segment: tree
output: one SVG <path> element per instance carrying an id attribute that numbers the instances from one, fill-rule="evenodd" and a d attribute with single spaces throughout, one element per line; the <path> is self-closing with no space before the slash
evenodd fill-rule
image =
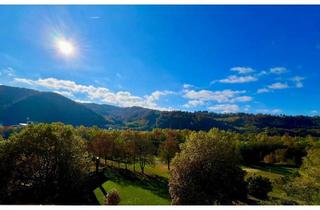
<path id="1" fill-rule="evenodd" d="M 88 143 L 88 152 L 92 154 L 94 159 L 97 157 L 102 158 L 104 158 L 105 162 L 105 166 L 107 164 L 107 160 L 110 159 L 112 159 L 113 154 L 115 137 L 112 133 L 101 131 L 93 135 L 91 139 Z"/>
<path id="2" fill-rule="evenodd" d="M 142 133 L 140 133 L 139 138 L 136 139 L 137 158 L 138 161 L 140 166 L 141 172 L 143 174 L 144 174 L 144 170 L 146 165 L 149 164 L 153 164 L 154 162 L 154 157 L 153 153 L 154 149 L 153 145 L 151 141 L 148 137 L 148 134 L 144 132 Z"/>
<path id="3" fill-rule="evenodd" d="M 300 200 L 304 201 L 307 204 L 313 204 L 320 205 L 320 146 L 317 145 L 310 149 L 309 150 L 307 156 L 303 159 L 303 163 L 299 171 L 299 175 L 291 180 L 289 179 L 287 183 L 286 183 L 284 187 L 287 193 L 288 194 L 295 197 Z"/>
<path id="4" fill-rule="evenodd" d="M 246 184 L 244 180 L 245 172 L 238 166 L 238 154 L 234 142 L 230 140 L 230 136 L 226 132 L 222 132 L 214 129 L 207 133 L 204 132 L 192 133 L 187 141 L 182 145 L 181 152 L 176 155 L 172 163 L 171 175 L 169 179 L 169 190 L 173 204 L 181 204 L 185 205 L 196 204 L 229 204 L 235 201 L 245 199 L 247 194 L 246 191 Z"/>
<path id="5" fill-rule="evenodd" d="M 169 136 L 165 141 L 160 144 L 159 149 L 159 155 L 161 160 L 167 163 L 168 170 L 170 170 L 170 165 L 171 161 L 174 157 L 175 155 L 179 150 L 179 143 L 175 140 Z"/>
<path id="6" fill-rule="evenodd" d="M 270 180 L 268 178 L 260 176 L 252 175 L 254 176 L 250 176 L 247 180 L 248 186 L 248 193 L 256 197 L 257 198 L 265 199 L 268 197 L 268 193 L 272 191 L 272 184 Z"/>
<path id="7" fill-rule="evenodd" d="M 0 199 L 2 203 L 34 203 L 51 204 L 72 203 L 77 202 L 79 194 L 82 190 L 85 178 L 88 173 L 88 157 L 84 141 L 80 137 L 75 134 L 74 129 L 70 126 L 65 126 L 61 124 L 38 124 L 25 127 L 20 132 L 13 135 L 5 143 L 0 145 L 0 171 L 1 177 L 0 182 Z"/>

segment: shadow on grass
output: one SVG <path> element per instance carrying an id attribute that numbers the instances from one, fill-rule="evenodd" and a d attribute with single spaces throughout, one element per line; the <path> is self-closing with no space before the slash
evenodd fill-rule
<path id="1" fill-rule="evenodd" d="M 278 165 L 264 164 L 260 164 L 258 165 L 249 165 L 250 168 L 258 169 L 262 171 L 269 172 L 285 176 L 289 176 L 293 174 L 296 170 L 297 168 L 291 166 L 283 165 Z"/>
<path id="2" fill-rule="evenodd" d="M 163 198 L 170 199 L 170 196 L 168 190 L 168 179 L 160 176 L 155 175 L 153 176 L 148 175 L 139 173 L 135 173 L 129 170 L 118 168 L 112 167 L 108 167 L 104 168 L 104 175 L 106 179 L 105 181 L 110 180 L 114 181 L 122 185 L 132 185 L 140 187 L 150 191 L 155 194 Z"/>

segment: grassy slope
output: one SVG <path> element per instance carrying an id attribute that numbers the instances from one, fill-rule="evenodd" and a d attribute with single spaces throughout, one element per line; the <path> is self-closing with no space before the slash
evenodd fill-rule
<path id="1" fill-rule="evenodd" d="M 151 191 L 135 185 L 128 185 L 120 182 L 114 182 L 110 180 L 106 182 L 102 185 L 105 190 L 105 191 L 109 191 L 113 189 L 115 189 L 119 192 L 121 200 L 119 205 L 168 205 L 170 204 L 170 200 L 161 197 L 155 194 Z"/>
<path id="2" fill-rule="evenodd" d="M 168 191 L 168 181 L 169 175 L 167 165 L 157 161 L 154 166 L 147 166 L 145 169 L 145 175 L 141 175 L 138 163 L 136 166 L 136 171 L 134 174 L 132 166 L 128 166 L 128 170 L 112 168 L 105 171 L 106 180 L 103 184 L 94 190 L 95 195 L 100 204 L 104 204 L 104 195 L 103 191 L 107 191 L 114 188 L 118 190 L 122 199 L 120 204 L 127 205 L 139 204 L 142 205 L 166 205 L 170 204 L 170 197 Z M 273 183 L 279 178 L 290 175 L 296 172 L 296 168 L 281 166 L 243 166 L 242 168 L 247 172 L 247 176 L 254 174 L 263 176 L 269 178 Z M 270 199 L 267 201 L 263 201 L 256 199 L 257 202 L 263 204 L 279 204 L 283 201 L 293 201 L 300 203 L 302 203 L 289 197 L 277 185 L 273 185 L 273 190 L 269 194 Z"/>
<path id="3" fill-rule="evenodd" d="M 157 165 L 153 168 L 149 167 L 147 168 L 145 176 L 138 172 L 134 173 L 132 171 L 128 170 L 110 167 L 106 169 L 104 173 L 106 181 L 102 183 L 102 185 L 96 188 L 93 193 L 94 193 L 100 205 L 105 203 L 105 192 L 115 189 L 119 192 L 121 200 L 120 205 L 169 205 L 171 202 L 170 197 L 168 191 L 168 179 L 153 173 L 154 172 L 161 174 L 161 170 L 165 176 L 169 176 L 163 172 L 162 167 Z"/>
<path id="4" fill-rule="evenodd" d="M 287 195 L 280 187 L 275 184 L 276 180 L 281 178 L 285 176 L 288 176 L 296 172 L 299 169 L 295 168 L 282 166 L 263 166 L 265 167 L 257 166 L 253 166 L 251 167 L 241 167 L 248 173 L 247 177 L 253 174 L 260 175 L 268 178 L 272 181 L 273 185 L 273 189 L 269 194 L 269 201 L 264 201 L 258 200 L 257 199 L 258 203 L 265 204 L 280 204 L 284 202 L 291 201 L 293 201 L 299 204 L 302 204 L 301 201 L 296 200 L 291 197 L 287 196 Z"/>

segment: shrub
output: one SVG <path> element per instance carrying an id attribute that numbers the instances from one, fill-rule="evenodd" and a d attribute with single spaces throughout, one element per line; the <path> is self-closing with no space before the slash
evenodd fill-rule
<path id="1" fill-rule="evenodd" d="M 268 197 L 268 193 L 272 190 L 272 184 L 270 180 L 268 178 L 260 176 L 253 175 L 247 179 L 248 187 L 248 191 L 251 195 L 261 199 L 265 199 Z"/>
<path id="2" fill-rule="evenodd" d="M 118 192 L 119 191 L 117 191 L 113 189 L 112 191 L 111 189 L 111 191 L 107 193 L 106 200 L 106 204 L 109 205 L 118 205 L 120 202 L 120 196 Z"/>
<path id="3" fill-rule="evenodd" d="M 276 162 L 275 156 L 274 153 L 271 153 L 267 155 L 264 157 L 264 163 L 272 164 Z"/>

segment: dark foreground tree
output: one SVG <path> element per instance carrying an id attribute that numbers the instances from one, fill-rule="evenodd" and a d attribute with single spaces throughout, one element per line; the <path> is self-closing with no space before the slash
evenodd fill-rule
<path id="1" fill-rule="evenodd" d="M 244 171 L 242 171 L 238 164 L 238 156 L 233 142 L 227 133 L 214 129 L 207 133 L 204 132 L 192 133 L 187 141 L 183 144 L 181 152 L 177 154 L 173 160 L 170 179 L 169 180 L 169 190 L 173 204 L 200 204 L 204 205 L 215 204 L 230 204 L 234 201 L 245 199 L 247 195 L 246 186 L 244 179 Z"/>
<path id="2" fill-rule="evenodd" d="M 84 142 L 79 136 L 75 135 L 74 129 L 70 126 L 65 126 L 61 124 L 40 124 L 36 125 L 31 125 L 23 129 L 18 133 L 10 137 L 8 141 L 0 144 L 0 172 L 1 176 L 0 181 L 0 199 L 1 203 L 6 203 L 25 204 L 29 203 L 38 204 L 62 204 L 76 203 L 84 180 L 88 172 L 88 159 Z"/>
<path id="3" fill-rule="evenodd" d="M 271 190 L 272 192 L 272 184 L 270 180 L 268 178 L 260 176 L 252 175 L 254 176 L 250 176 L 247 180 L 248 186 L 248 192 L 249 194 L 254 196 L 257 198 L 265 199 L 268 198 L 268 194 Z"/>

